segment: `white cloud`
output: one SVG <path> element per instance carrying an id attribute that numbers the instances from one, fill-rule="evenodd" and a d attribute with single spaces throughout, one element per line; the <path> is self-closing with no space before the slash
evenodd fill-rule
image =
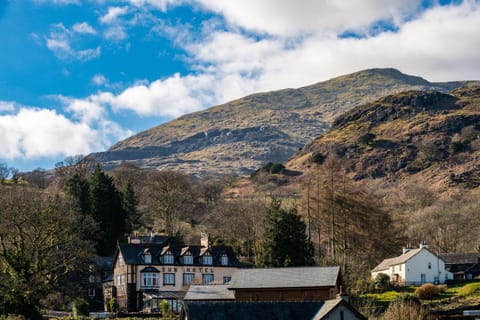
<path id="1" fill-rule="evenodd" d="M 104 38 L 107 39 L 115 41 L 120 41 L 125 39 L 128 37 L 123 27 L 119 25 L 115 25 L 106 29 L 104 33 Z"/>
<path id="2" fill-rule="evenodd" d="M 145 84 L 141 83 L 128 88 L 118 95 L 104 95 L 100 100 L 111 105 L 114 110 L 132 110 L 140 115 L 149 116 L 155 115 L 176 117 L 183 114 L 195 111 L 215 102 L 213 98 L 215 93 L 211 86 L 214 81 L 213 77 L 209 75 L 190 76 L 181 77 L 178 73 L 164 80 L 157 80 L 149 84 Z"/>
<path id="3" fill-rule="evenodd" d="M 151 5 L 159 9 L 164 12 L 167 11 L 168 6 L 173 5 L 179 5 L 186 2 L 185 0 L 128 0 L 131 4 L 138 7 L 141 6 L 148 5 L 146 4 Z"/>
<path id="4" fill-rule="evenodd" d="M 14 102 L 6 101 L 0 101 L 0 112 L 10 112 L 15 110 L 15 104 Z"/>
<path id="5" fill-rule="evenodd" d="M 425 12 L 414 20 L 402 23 L 398 32 L 385 32 L 378 35 L 360 39 L 354 38 L 342 39 L 330 34 L 312 34 L 294 42 L 282 37 L 255 38 L 232 31 L 217 31 L 201 41 L 184 44 L 197 73 L 183 76 L 177 74 L 148 83 L 136 84 L 116 95 L 110 93 L 99 100 L 117 110 L 131 110 L 142 116 L 150 116 L 157 115 L 174 117 L 243 96 L 252 92 L 303 86 L 343 74 L 374 67 L 395 67 L 404 72 L 423 76 L 432 81 L 471 79 L 477 78 L 480 73 L 480 58 L 475 48 L 480 47 L 480 38 L 477 33 L 480 28 L 480 3 L 466 3 L 459 6 L 436 7 Z"/>
<path id="6" fill-rule="evenodd" d="M 118 140 L 132 135 L 132 131 L 124 129 L 114 122 L 108 119 L 105 111 L 100 101 L 104 96 L 100 94 L 83 100 L 60 96 L 56 97 L 65 107 L 65 112 L 73 114 L 73 119 L 55 110 L 23 106 L 15 106 L 8 102 L 0 102 L 0 108 L 7 105 L 11 114 L 0 115 L 0 145 L 2 145 L 2 159 L 35 159 L 65 156 L 76 154 L 87 154 L 92 152 L 104 150 Z"/>
<path id="7" fill-rule="evenodd" d="M 88 23 L 87 22 L 83 22 L 81 23 L 77 23 L 72 26 L 73 31 L 77 32 L 75 33 L 86 34 L 95 34 L 97 33 L 93 27 Z"/>
<path id="8" fill-rule="evenodd" d="M 94 130 L 83 123 L 76 123 L 59 114 L 52 110 L 28 108 L 21 108 L 16 114 L 10 115 L 0 116 L 0 143 L 2 146 L 2 156 L 8 159 L 21 158 L 37 158 L 62 155 L 85 154 L 93 150 L 99 150 L 102 146 L 102 141 L 98 139 L 98 133 Z"/>
<path id="9" fill-rule="evenodd" d="M 49 50 L 53 52 L 56 57 L 63 60 L 69 60 L 88 61 L 98 57 L 101 55 L 101 47 L 97 46 L 96 48 L 80 49 L 72 48 L 71 42 L 75 40 L 74 35 L 76 33 L 91 33 L 89 32 L 84 32 L 88 30 L 85 24 L 79 27 L 79 24 L 75 24 L 71 31 L 62 24 L 60 23 L 52 26 L 52 30 L 46 40 L 46 45 Z M 75 26 L 77 26 L 77 30 L 75 30 Z"/>
<path id="10" fill-rule="evenodd" d="M 109 7 L 107 13 L 101 17 L 99 18 L 100 22 L 107 24 L 109 24 L 115 22 L 120 16 L 125 15 L 128 11 L 128 6 L 124 6 L 122 7 Z"/>
<path id="11" fill-rule="evenodd" d="M 407 0 L 403 1 L 393 0 L 367 0 L 333 1 L 304 0 L 300 2 L 292 0 L 249 0 L 235 1 L 213 0 L 196 0 L 211 11 L 223 14 L 227 20 L 233 24 L 247 29 L 276 35 L 295 36 L 301 33 L 317 33 L 320 29 L 324 32 L 339 32 L 350 29 L 366 28 L 373 22 L 377 20 L 400 20 L 416 11 L 421 1 L 417 0 Z"/>
<path id="12" fill-rule="evenodd" d="M 34 0 L 34 2 L 43 4 L 44 3 L 48 3 L 58 5 L 76 4 L 80 4 L 81 3 L 80 0 Z"/>
<path id="13" fill-rule="evenodd" d="M 104 75 L 100 74 L 97 74 L 93 76 L 91 82 L 98 86 L 102 86 L 103 85 L 108 84 L 109 81 L 108 80 Z"/>

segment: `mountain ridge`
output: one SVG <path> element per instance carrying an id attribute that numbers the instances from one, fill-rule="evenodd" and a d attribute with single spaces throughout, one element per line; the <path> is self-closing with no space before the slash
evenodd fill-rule
<path id="1" fill-rule="evenodd" d="M 105 152 L 91 154 L 94 158 L 108 168 L 112 168 L 124 161 L 134 162 L 141 167 L 153 169 L 174 169 L 197 175 L 222 174 L 248 174 L 267 162 L 284 162 L 306 144 L 328 130 L 336 117 L 356 106 L 370 102 L 389 94 L 410 90 L 437 90 L 445 92 L 470 82 L 432 83 L 420 77 L 407 75 L 393 68 L 377 68 L 360 71 L 296 89 L 289 88 L 270 92 L 257 93 L 200 111 L 182 116 L 169 122 L 144 131 L 117 143 Z"/>

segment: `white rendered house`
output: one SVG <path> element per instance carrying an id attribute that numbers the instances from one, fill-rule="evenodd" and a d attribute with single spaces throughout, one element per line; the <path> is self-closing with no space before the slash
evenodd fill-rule
<path id="1" fill-rule="evenodd" d="M 420 244 L 419 248 L 404 248 L 402 255 L 384 260 L 371 271 L 372 278 L 374 278 L 381 273 L 388 275 L 393 283 L 411 285 L 409 284 L 419 285 L 425 283 L 432 283 L 436 284 L 443 283 L 449 279 L 453 279 L 453 275 L 445 269 L 445 262 L 439 257 L 433 253 L 428 249 L 428 245 L 424 244 Z"/>

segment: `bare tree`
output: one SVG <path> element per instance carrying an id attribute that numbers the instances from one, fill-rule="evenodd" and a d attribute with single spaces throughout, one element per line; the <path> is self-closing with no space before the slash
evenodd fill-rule
<path id="1" fill-rule="evenodd" d="M 0 183 L 5 183 L 5 180 L 9 177 L 10 173 L 10 169 L 8 167 L 6 163 L 0 163 Z"/>

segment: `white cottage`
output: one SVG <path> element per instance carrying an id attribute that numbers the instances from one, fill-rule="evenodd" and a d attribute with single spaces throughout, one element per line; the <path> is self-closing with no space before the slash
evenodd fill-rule
<path id="1" fill-rule="evenodd" d="M 420 244 L 419 248 L 403 248 L 403 254 L 397 257 L 386 259 L 374 268 L 371 273 L 373 279 L 379 274 L 383 273 L 388 275 L 392 282 L 399 284 L 413 284 L 417 285 L 425 283 L 443 283 L 447 280 L 453 278 L 452 274 L 445 270 L 445 262 L 440 258 L 429 250 L 427 244 Z"/>

